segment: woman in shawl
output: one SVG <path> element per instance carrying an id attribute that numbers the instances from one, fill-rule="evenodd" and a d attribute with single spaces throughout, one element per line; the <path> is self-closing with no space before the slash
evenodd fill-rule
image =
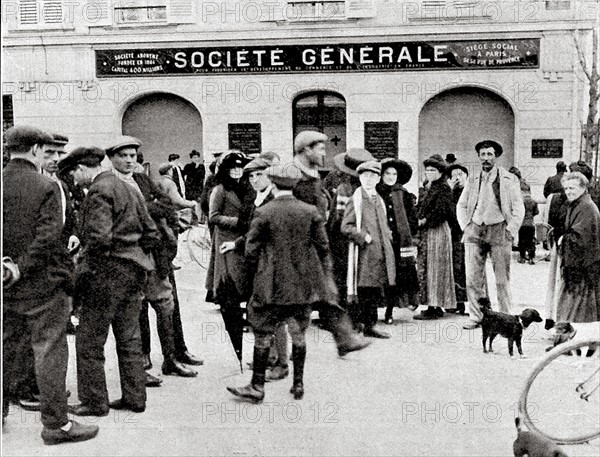
<path id="1" fill-rule="evenodd" d="M 565 231 L 562 237 L 558 242 L 558 247 L 561 278 L 557 303 L 557 321 L 562 322 L 580 323 L 600 321 L 600 213 L 587 190 L 590 181 L 581 172 L 571 172 L 565 174 L 562 180 L 563 187 L 569 203 L 565 224 Z"/>
<path id="2" fill-rule="evenodd" d="M 389 325 L 393 324 L 393 307 L 398 304 L 404 307 L 417 307 L 419 286 L 415 262 L 416 254 L 416 248 L 413 244 L 413 235 L 417 234 L 418 226 L 417 216 L 414 205 L 414 196 L 403 187 L 410 179 L 412 175 L 412 168 L 405 161 L 393 158 L 388 158 L 381 161 L 382 171 L 382 180 L 377 186 L 377 190 L 385 202 L 388 217 L 387 221 L 392 234 L 392 242 L 396 263 L 396 286 L 390 289 L 386 297 L 387 303 L 385 318 L 385 323 Z"/>
<path id="3" fill-rule="evenodd" d="M 456 308 L 456 298 L 453 272 L 452 243 L 450 224 L 454 216 L 453 212 L 452 193 L 445 176 L 447 165 L 441 156 L 433 156 L 424 161 L 425 172 L 427 179 L 427 184 L 422 201 L 419 202 L 419 226 L 426 241 L 427 259 L 427 287 L 428 309 L 413 318 L 419 320 L 429 320 L 441 318 L 444 312 L 443 308 Z"/>

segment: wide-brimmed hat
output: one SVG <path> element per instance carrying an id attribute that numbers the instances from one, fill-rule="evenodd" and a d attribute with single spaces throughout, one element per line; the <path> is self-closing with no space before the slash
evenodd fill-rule
<path id="1" fill-rule="evenodd" d="M 463 171 L 464 173 L 468 175 L 469 173 L 467 167 L 457 162 L 454 163 L 450 165 L 449 165 L 446 171 L 447 175 L 450 176 L 451 176 L 452 171 L 455 169 L 459 169 Z"/>
<path id="2" fill-rule="evenodd" d="M 245 154 L 239 152 L 227 152 L 219 157 L 217 161 L 216 170 L 216 175 L 225 172 L 237 167 L 242 168 L 251 161 Z"/>
<path id="3" fill-rule="evenodd" d="M 423 162 L 423 166 L 428 167 L 430 166 L 435 168 L 441 173 L 445 173 L 448 167 L 447 163 L 445 161 L 440 154 L 435 154 L 430 157 Z"/>
<path id="4" fill-rule="evenodd" d="M 336 167 L 341 171 L 352 176 L 358 176 L 357 167 L 361 164 L 368 161 L 374 161 L 375 159 L 369 151 L 359 148 L 351 148 L 345 152 L 334 156 L 333 160 Z"/>
<path id="5" fill-rule="evenodd" d="M 374 160 L 369 160 L 371 161 L 364 162 L 360 164 L 357 168 L 357 175 L 359 175 L 364 172 L 368 171 L 381 175 L 382 167 L 381 168 L 381 163 Z"/>
<path id="6" fill-rule="evenodd" d="M 397 182 L 402 185 L 403 185 L 409 182 L 412 176 L 413 171 L 411 166 L 406 162 L 402 160 L 395 158 L 386 158 L 381 161 L 381 166 L 382 174 L 388 168 L 394 167 L 398 174 Z"/>
<path id="7" fill-rule="evenodd" d="M 484 148 L 490 148 L 490 147 L 494 148 L 495 153 L 496 157 L 500 157 L 503 153 L 503 149 L 501 145 L 497 142 L 492 140 L 485 140 L 476 144 L 475 147 L 476 152 L 479 154 L 479 151 Z"/>

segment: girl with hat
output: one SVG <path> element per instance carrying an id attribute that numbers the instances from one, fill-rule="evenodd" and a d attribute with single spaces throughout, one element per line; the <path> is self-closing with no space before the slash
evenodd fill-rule
<path id="1" fill-rule="evenodd" d="M 452 257 L 452 241 L 449 222 L 450 223 L 454 216 L 452 210 L 452 194 L 445 176 L 448 166 L 441 156 L 437 155 L 424 160 L 424 164 L 427 181 L 423 198 L 419 203 L 419 224 L 426 246 L 427 297 L 428 309 L 413 318 L 419 320 L 427 320 L 436 319 L 443 316 L 443 308 L 456 308 L 456 302 Z"/>
<path id="2" fill-rule="evenodd" d="M 243 153 L 231 152 L 223 156 L 216 168 L 215 178 L 217 183 L 210 196 L 209 209 L 209 223 L 214 226 L 213 241 L 214 268 L 212 285 L 214 300 L 221 305 L 221 311 L 226 322 L 233 322 L 241 328 L 243 324 L 243 311 L 240 305 L 245 300 L 246 288 L 244 261 L 244 255 L 236 250 L 226 251 L 221 248 L 225 242 L 234 242 L 242 234 L 239 228 L 239 219 L 243 201 L 247 193 L 251 191 L 247 179 L 243 179 L 243 167 L 248 163 L 248 159 Z M 238 343 L 241 347 L 241 334 Z"/>
<path id="3" fill-rule="evenodd" d="M 416 308 L 418 304 L 417 294 L 419 289 L 417 273 L 415 264 L 416 248 L 413 244 L 412 237 L 418 233 L 418 222 L 414 202 L 416 198 L 403 187 L 410 179 L 412 175 L 412 168 L 407 162 L 393 158 L 386 158 L 381 162 L 382 170 L 382 178 L 376 189 L 385 202 L 388 217 L 387 222 L 392 234 L 392 242 L 396 263 L 396 285 L 389 293 L 387 299 L 387 307 L 385 317 L 385 323 L 389 325 L 393 323 L 393 309 L 400 299 L 402 305 Z"/>
<path id="4" fill-rule="evenodd" d="M 348 259 L 347 290 L 350 313 L 356 326 L 363 326 L 364 335 L 377 338 L 390 338 L 389 334 L 376 329 L 378 307 L 383 304 L 385 290 L 394 285 L 396 280 L 395 261 L 391 235 L 387 221 L 385 203 L 375 189 L 381 177 L 381 163 L 374 161 L 367 161 L 357 167 L 361 186 L 355 191 L 347 205 L 341 227 L 341 232 L 351 240 Z"/>

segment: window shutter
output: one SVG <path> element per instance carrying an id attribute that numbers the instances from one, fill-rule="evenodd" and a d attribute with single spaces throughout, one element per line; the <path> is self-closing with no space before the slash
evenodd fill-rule
<path id="1" fill-rule="evenodd" d="M 193 0 L 167 0 L 167 23 L 197 23 L 196 8 L 196 2 Z"/>
<path id="2" fill-rule="evenodd" d="M 375 13 L 375 8 L 373 4 L 373 0 L 346 0 L 346 18 L 365 18 L 374 17 Z"/>
<path id="3" fill-rule="evenodd" d="M 19 0 L 19 18 L 18 20 L 19 28 L 24 30 L 43 29 L 50 29 L 63 28 L 65 24 L 65 9 L 63 0 Z"/>
<path id="4" fill-rule="evenodd" d="M 88 0 L 84 3 L 83 12 L 83 18 L 86 26 L 110 26 L 114 25 L 114 5 L 112 0 Z"/>
<path id="5" fill-rule="evenodd" d="M 42 6 L 42 19 L 45 24 L 63 24 L 63 7 L 62 0 L 44 0 Z"/>
<path id="6" fill-rule="evenodd" d="M 39 8 L 38 0 L 19 0 L 19 24 L 22 26 L 30 26 L 34 27 L 39 25 L 40 21 Z"/>

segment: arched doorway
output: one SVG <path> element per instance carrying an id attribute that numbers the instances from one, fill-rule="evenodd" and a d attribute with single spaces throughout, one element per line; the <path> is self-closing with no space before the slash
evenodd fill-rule
<path id="1" fill-rule="evenodd" d="M 139 139 L 142 143 L 141 151 L 143 152 L 145 161 L 150 163 L 152 172 L 156 170 L 159 163 L 166 162 L 170 153 L 178 153 L 181 157 L 181 162 L 186 163 L 189 159 L 189 153 L 194 149 L 202 153 L 202 121 L 200 113 L 192 104 L 182 98 L 175 95 L 164 93 L 154 93 L 142 97 L 136 100 L 125 110 L 122 120 L 122 131 L 124 135 L 130 135 Z"/>
<path id="2" fill-rule="evenodd" d="M 508 168 L 514 165 L 514 113 L 508 102 L 498 95 L 490 91 L 475 87 L 461 87 L 445 91 L 435 96 L 424 105 L 419 116 L 419 166 L 422 171 L 422 162 L 431 155 L 438 154 L 445 158 L 446 154 L 454 153 L 458 161 L 466 165 L 470 170 L 477 169 L 479 163 L 474 147 L 477 142 L 487 139 L 495 140 L 503 146 L 504 152 L 497 162 L 502 166 Z"/>
<path id="3" fill-rule="evenodd" d="M 333 157 L 339 153 L 345 152 L 346 148 L 346 100 L 340 95 L 333 92 L 327 92 L 321 91 L 302 94 L 295 98 L 293 105 L 293 118 L 294 138 L 300 131 L 307 130 L 314 130 L 322 132 L 329 137 L 329 141 L 327 145 L 327 155 L 325 163 L 325 167 L 329 169 L 333 169 Z"/>

